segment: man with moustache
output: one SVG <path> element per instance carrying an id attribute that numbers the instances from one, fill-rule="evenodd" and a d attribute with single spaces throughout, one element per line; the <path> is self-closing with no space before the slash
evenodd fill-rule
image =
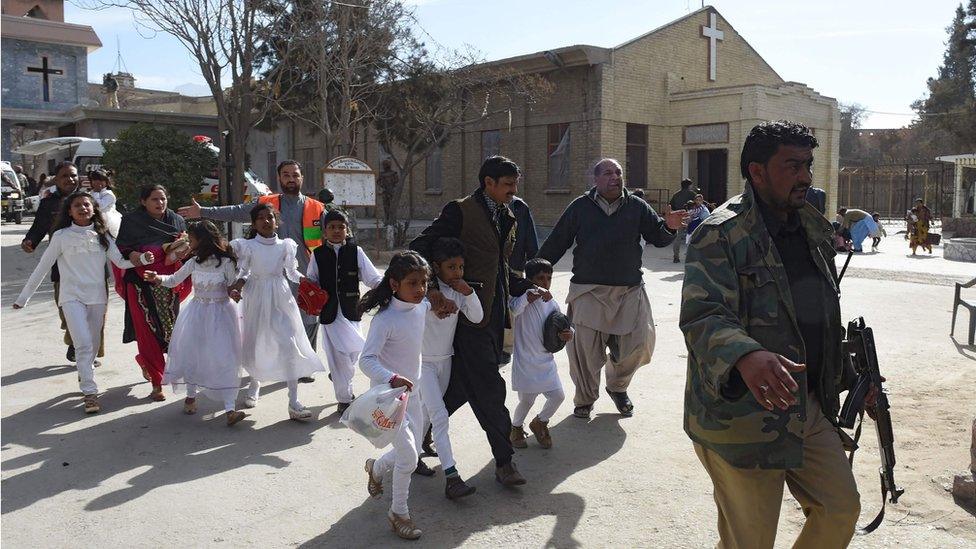
<path id="1" fill-rule="evenodd" d="M 668 246 L 675 237 L 675 231 L 686 223 L 687 214 L 684 210 L 668 211 L 662 219 L 649 204 L 626 189 L 620 162 L 606 157 L 595 164 L 593 170 L 594 186 L 567 206 L 537 255 L 555 265 L 574 243 L 572 276 L 567 299 L 569 316 L 577 332 L 567 346 L 571 378 L 576 386 L 574 416 L 589 420 L 593 406 L 599 395 L 600 373 L 606 365 L 606 390 L 621 415 L 632 416 L 634 407 L 626 392 L 633 375 L 639 367 L 650 362 L 654 347 L 655 336 L 649 300 L 644 287 L 641 268 L 643 248 L 641 239 L 658 247 Z"/>
<path id="2" fill-rule="evenodd" d="M 679 324 L 689 351 L 683 425 L 714 485 L 714 499 L 718 508 L 719 547 L 773 548 L 785 483 L 802 507 L 806 520 L 794 548 L 846 547 L 851 540 L 860 509 L 859 496 L 836 422 L 840 406 L 839 393 L 848 390 L 855 375 L 842 350 L 842 333 L 831 224 L 805 198 L 812 181 L 813 150 L 819 144 L 806 126 L 788 121 L 762 123 L 751 130 L 741 152 L 740 169 L 746 181 L 745 191 L 714 212 L 695 232 L 688 251 Z M 873 387 L 865 399 L 867 409 L 873 408 L 878 392 Z"/>
<path id="3" fill-rule="evenodd" d="M 516 234 L 516 218 L 508 206 L 514 198 L 521 173 L 517 164 L 502 156 L 493 156 L 485 160 L 479 172 L 479 188 L 470 195 L 446 204 L 438 218 L 410 243 L 410 248 L 429 258 L 435 241 L 443 237 L 459 238 L 464 246 L 464 278 L 475 290 L 484 312 L 481 322 L 474 323 L 461 316 L 456 329 L 451 375 L 444 402 L 450 414 L 468 402 L 486 435 L 495 460 L 497 481 L 506 486 L 523 485 L 526 481 L 512 462 L 513 449 L 509 437 L 511 430 L 510 414 L 505 405 L 506 385 L 499 371 L 505 328 L 511 326 L 508 304 L 510 295 L 521 295 L 532 285 L 512 271 L 509 262 Z M 436 277 L 432 277 L 433 285 L 427 296 L 436 311 L 447 311 L 450 304 L 436 288 Z"/>
<path id="4" fill-rule="evenodd" d="M 277 165 L 277 178 L 281 193 L 258 197 L 256 201 L 244 204 L 214 207 L 202 207 L 194 199 L 192 205 L 179 208 L 177 213 L 187 219 L 202 218 L 228 222 L 250 223 L 250 211 L 258 203 L 269 203 L 281 214 L 281 222 L 277 232 L 280 239 L 292 239 L 298 246 L 297 258 L 300 272 L 305 274 L 313 250 L 323 243 L 321 220 L 326 207 L 319 201 L 302 193 L 303 177 L 300 163 L 294 160 L 284 160 Z M 302 313 L 302 320 L 312 347 L 316 348 L 319 321 L 318 317 Z M 298 284 L 290 283 L 293 294 L 297 297 Z M 304 383 L 314 381 L 310 376 L 298 379 Z M 246 399 L 244 404 L 253 404 L 252 400 Z M 257 392 L 253 391 L 248 396 L 256 396 Z"/>

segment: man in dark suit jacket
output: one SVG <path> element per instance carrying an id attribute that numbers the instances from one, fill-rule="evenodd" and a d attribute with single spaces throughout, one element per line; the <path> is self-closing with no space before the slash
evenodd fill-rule
<path id="1" fill-rule="evenodd" d="M 822 215 L 825 214 L 826 208 L 826 192 L 822 189 L 811 186 L 808 189 L 806 195 L 806 201 L 815 207 Z"/>

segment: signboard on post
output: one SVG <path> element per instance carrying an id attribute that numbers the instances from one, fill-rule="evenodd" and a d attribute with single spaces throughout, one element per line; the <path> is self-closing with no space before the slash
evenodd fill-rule
<path id="1" fill-rule="evenodd" d="M 341 206 L 376 206 L 376 181 L 377 173 L 364 162 L 356 158 L 348 156 L 340 156 L 330 161 L 327 166 L 321 169 L 321 178 L 324 188 L 330 189 L 334 195 L 334 203 Z"/>

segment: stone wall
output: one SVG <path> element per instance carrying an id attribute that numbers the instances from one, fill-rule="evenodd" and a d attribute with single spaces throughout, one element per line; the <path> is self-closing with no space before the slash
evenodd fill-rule
<path id="1" fill-rule="evenodd" d="M 976 216 L 965 216 L 960 218 L 943 218 L 942 222 L 943 224 L 942 230 L 944 235 L 952 237 L 976 237 Z"/>

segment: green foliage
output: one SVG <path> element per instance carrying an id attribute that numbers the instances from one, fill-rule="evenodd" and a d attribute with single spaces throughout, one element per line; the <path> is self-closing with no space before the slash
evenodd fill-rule
<path id="1" fill-rule="evenodd" d="M 938 77 L 928 79 L 927 85 L 929 92 L 928 96 L 915 102 L 912 106 L 919 113 L 921 120 L 915 127 L 924 132 L 943 132 L 951 139 L 942 154 L 976 151 L 976 0 L 970 0 L 968 14 L 961 5 L 957 9 L 952 23 L 947 29 L 949 36 L 942 66 L 938 70 Z"/>
<path id="2" fill-rule="evenodd" d="M 192 195 L 199 193 L 205 177 L 217 168 L 217 156 L 203 144 L 194 142 L 190 136 L 174 128 L 153 126 L 148 124 L 136 124 L 120 132 L 115 141 L 104 143 L 103 165 L 114 173 L 115 192 L 120 203 L 131 209 L 139 205 L 139 188 L 145 185 L 162 184 L 168 189 L 171 207 L 189 203 Z"/>

